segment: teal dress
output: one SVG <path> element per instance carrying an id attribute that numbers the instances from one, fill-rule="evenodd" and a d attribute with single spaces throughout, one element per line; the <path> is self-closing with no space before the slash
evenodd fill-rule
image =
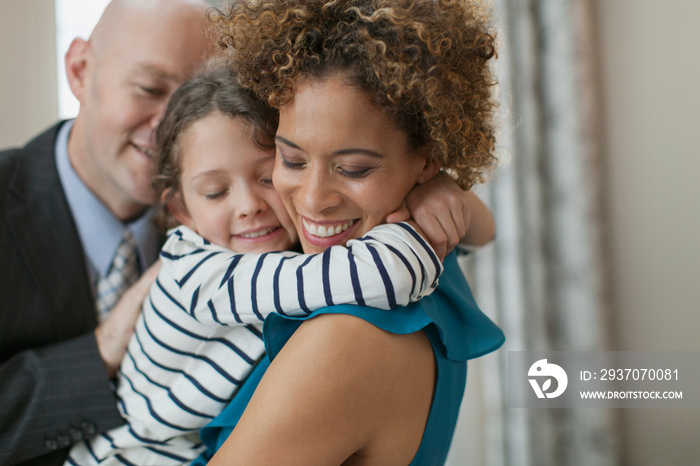
<path id="1" fill-rule="evenodd" d="M 384 330 L 398 334 L 407 334 L 422 330 L 426 333 L 434 351 L 436 364 L 436 383 L 431 410 L 419 449 L 410 466 L 436 466 L 444 464 L 452 438 L 466 382 L 467 360 L 479 357 L 498 349 L 505 340 L 503 332 L 478 308 L 453 252 L 444 260 L 444 271 L 440 278 L 440 283 L 434 293 L 415 303 L 390 311 L 351 305 L 332 306 L 318 310 L 306 317 L 288 317 L 277 314 L 270 314 L 264 324 L 263 332 L 267 355 L 256 366 L 224 411 L 199 432 L 207 450 L 192 465 L 204 465 L 225 441 L 234 428 L 268 366 L 294 332 L 306 319 L 322 314 L 350 314 L 361 318 Z"/>

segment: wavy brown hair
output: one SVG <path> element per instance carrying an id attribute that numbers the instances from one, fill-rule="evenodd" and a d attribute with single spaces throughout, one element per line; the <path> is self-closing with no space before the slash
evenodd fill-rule
<path id="1" fill-rule="evenodd" d="M 182 137 L 194 123 L 217 111 L 227 116 L 238 118 L 245 122 L 253 142 L 263 150 L 274 150 L 274 137 L 277 125 L 277 113 L 263 101 L 256 97 L 254 93 L 240 85 L 235 73 L 225 64 L 212 60 L 204 71 L 181 86 L 171 96 L 162 120 L 156 131 L 156 165 L 157 173 L 153 181 L 154 188 L 159 197 L 166 191 L 161 210 L 155 218 L 159 227 L 165 230 L 177 226 L 178 222 L 168 211 L 168 204 L 181 190 L 182 153 L 181 148 Z M 204 158 L 207 154 L 195 154 Z"/>
<path id="2" fill-rule="evenodd" d="M 491 29 L 490 10 L 479 1 L 445 0 L 233 0 L 224 10 L 212 10 L 210 18 L 215 27 L 220 47 L 238 73 L 241 82 L 277 109 L 292 100 L 296 83 L 305 79 L 321 79 L 340 73 L 377 102 L 408 137 L 409 149 L 414 150 L 431 143 L 432 154 L 464 189 L 484 180 L 486 173 L 495 165 L 494 148 L 495 139 L 493 117 L 495 106 L 493 91 L 495 80 L 489 61 L 496 56 L 494 33 Z"/>

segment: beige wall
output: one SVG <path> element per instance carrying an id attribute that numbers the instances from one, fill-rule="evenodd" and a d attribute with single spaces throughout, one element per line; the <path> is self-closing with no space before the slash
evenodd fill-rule
<path id="1" fill-rule="evenodd" d="M 53 0 L 0 0 L 0 148 L 22 145 L 34 135 L 57 120 L 58 111 L 56 80 L 56 32 Z"/>
<path id="2" fill-rule="evenodd" d="M 700 0 L 596 0 L 600 40 L 607 178 L 608 237 L 611 248 L 611 257 L 615 347 L 620 350 L 700 350 L 700 206 L 700 27 Z M 625 464 L 637 466 L 700 464 L 700 410 L 628 409 L 621 412 Z"/>

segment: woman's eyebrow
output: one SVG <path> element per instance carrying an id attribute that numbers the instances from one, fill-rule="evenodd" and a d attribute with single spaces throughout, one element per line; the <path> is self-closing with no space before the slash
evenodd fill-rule
<path id="1" fill-rule="evenodd" d="M 333 155 L 351 155 L 356 154 L 368 156 L 378 158 L 384 157 L 379 153 L 368 149 L 354 148 L 344 149 L 338 150 L 333 152 Z"/>
<path id="2" fill-rule="evenodd" d="M 332 155 L 351 155 L 356 154 L 368 156 L 376 158 L 383 158 L 383 155 L 377 152 L 368 149 L 356 148 L 348 148 L 346 149 L 341 149 L 333 152 Z M 292 142 L 281 136 L 277 135 L 275 138 L 275 141 L 296 149 L 304 151 L 303 149 L 296 144 Z"/>
<path id="3" fill-rule="evenodd" d="M 281 136 L 277 135 L 275 137 L 275 141 L 291 147 L 299 150 L 303 150 L 303 149 L 294 143 Z"/>

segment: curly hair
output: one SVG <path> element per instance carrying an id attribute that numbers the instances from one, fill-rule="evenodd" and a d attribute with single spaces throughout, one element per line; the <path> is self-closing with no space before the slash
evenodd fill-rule
<path id="1" fill-rule="evenodd" d="M 168 204 L 181 189 L 180 179 L 182 167 L 181 139 L 191 125 L 216 111 L 228 116 L 242 119 L 248 125 L 253 142 L 263 150 L 274 150 L 274 137 L 277 125 L 277 113 L 263 101 L 257 98 L 253 92 L 242 87 L 239 83 L 236 75 L 227 65 L 216 61 L 211 61 L 203 72 L 185 83 L 174 92 L 169 101 L 163 118 L 156 131 L 156 175 L 153 181 L 154 188 L 159 197 L 167 190 L 166 197 L 161 204 L 161 210 L 156 216 L 156 221 L 159 227 L 165 230 L 177 226 L 177 222 L 167 210 Z"/>
<path id="2" fill-rule="evenodd" d="M 411 151 L 430 143 L 432 155 L 463 189 L 484 181 L 489 170 L 495 166 L 495 131 L 493 117 L 496 105 L 492 90 L 496 83 L 490 60 L 496 57 L 495 34 L 491 29 L 489 8 L 476 0 L 234 0 L 223 10 L 211 10 L 210 15 L 222 53 L 237 71 L 242 85 L 251 89 L 277 109 L 292 100 L 296 83 L 307 78 L 322 79 L 340 72 L 359 88 L 367 92 L 406 135 Z"/>

